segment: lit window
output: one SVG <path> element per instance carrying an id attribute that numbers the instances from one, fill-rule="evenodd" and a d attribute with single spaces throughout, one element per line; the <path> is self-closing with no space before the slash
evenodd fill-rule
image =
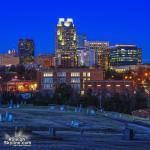
<path id="1" fill-rule="evenodd" d="M 90 72 L 88 72 L 87 75 L 87 77 L 90 77 Z"/>
<path id="2" fill-rule="evenodd" d="M 80 78 L 71 78 L 71 83 L 80 83 Z"/>
<path id="3" fill-rule="evenodd" d="M 130 87 L 130 85 L 126 85 L 126 87 Z"/>
<path id="4" fill-rule="evenodd" d="M 51 72 L 47 73 L 43 73 L 45 74 L 42 76 L 47 77 L 53 77 L 53 73 Z"/>
<path id="5" fill-rule="evenodd" d="M 120 85 L 116 85 L 116 87 L 120 87 Z"/>
<path id="6" fill-rule="evenodd" d="M 83 72 L 83 77 L 86 77 L 86 72 Z"/>
<path id="7" fill-rule="evenodd" d="M 101 87 L 101 85 L 97 85 L 97 87 Z"/>
<path id="8" fill-rule="evenodd" d="M 107 87 L 111 87 L 111 85 L 107 85 Z"/>
<path id="9" fill-rule="evenodd" d="M 86 93 L 83 91 L 81 91 L 81 95 L 84 95 Z"/>
<path id="10" fill-rule="evenodd" d="M 78 72 L 72 72 L 71 75 L 71 77 L 79 77 L 80 75 L 80 73 Z"/>
<path id="11" fill-rule="evenodd" d="M 88 87 L 92 87 L 92 85 L 88 85 Z"/>
<path id="12" fill-rule="evenodd" d="M 59 77 L 66 77 L 66 72 L 58 72 L 57 75 Z"/>

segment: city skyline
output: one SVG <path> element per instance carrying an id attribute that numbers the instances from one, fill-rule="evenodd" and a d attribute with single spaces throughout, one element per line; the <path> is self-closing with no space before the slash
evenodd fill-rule
<path id="1" fill-rule="evenodd" d="M 85 2 L 80 2 L 80 7 L 76 4 L 72 5 L 66 0 L 61 8 L 62 1 L 59 6 L 58 3 L 45 1 L 43 2 L 39 13 L 40 3 L 33 1 L 28 4 L 28 0 L 23 6 L 16 1 L 10 2 L 9 6 L 6 5 L 6 2 L 2 2 L 0 11 L 2 16 L 1 22 L 2 21 L 0 32 L 1 34 L 0 38 L 1 42 L 0 47 L 0 52 L 3 53 L 8 51 L 6 50 L 14 48 L 17 49 L 19 38 L 27 38 L 35 40 L 35 47 L 36 54 L 45 53 L 54 53 L 55 49 L 55 35 L 58 18 L 73 18 L 78 33 L 86 34 L 89 40 L 109 41 L 111 45 L 112 44 L 135 44 L 139 47 L 143 49 L 143 61 L 149 61 L 149 57 L 148 50 L 150 48 L 148 38 L 149 32 L 148 28 L 150 23 L 148 19 L 149 12 L 147 3 L 131 2 L 127 1 L 123 5 L 118 1 L 112 2 L 110 1 L 105 2 L 94 0 L 93 3 Z M 26 11 L 26 6 L 28 6 L 28 11 Z M 89 8 L 91 8 L 91 12 L 89 14 Z M 53 5 L 54 9 L 51 9 Z M 101 6 L 101 9 L 97 9 Z M 110 5 L 106 4 L 109 2 Z M 101 5 L 96 6 L 100 3 Z M 60 10 L 57 12 L 58 8 Z M 122 6 L 121 8 L 118 6 Z M 78 11 L 74 10 L 78 9 Z M 109 12 L 107 11 L 109 8 Z"/>

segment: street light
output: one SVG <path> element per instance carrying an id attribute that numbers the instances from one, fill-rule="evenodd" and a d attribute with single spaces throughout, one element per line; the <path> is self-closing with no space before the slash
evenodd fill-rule
<path id="1" fill-rule="evenodd" d="M 147 89 L 145 89 L 145 91 L 148 95 L 148 108 L 149 110 L 150 100 L 150 91 Z M 150 118 L 150 113 L 149 115 L 149 120 Z"/>
<path id="2" fill-rule="evenodd" d="M 149 109 L 150 103 L 150 91 L 147 89 L 145 89 L 146 94 L 147 92 L 148 98 L 148 105 L 147 103 Z"/>

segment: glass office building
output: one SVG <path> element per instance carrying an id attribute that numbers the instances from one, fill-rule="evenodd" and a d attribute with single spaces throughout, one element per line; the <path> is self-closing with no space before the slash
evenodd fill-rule
<path id="1" fill-rule="evenodd" d="M 133 65 L 141 64 L 142 60 L 141 53 L 141 49 L 139 48 L 135 45 L 115 45 L 111 47 L 110 48 L 110 66 L 118 66 Z"/>

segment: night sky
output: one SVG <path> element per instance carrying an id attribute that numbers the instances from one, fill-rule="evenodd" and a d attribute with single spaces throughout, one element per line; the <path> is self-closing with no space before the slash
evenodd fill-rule
<path id="1" fill-rule="evenodd" d="M 0 3 L 0 53 L 3 53 L 10 49 L 14 48 L 17 49 L 18 40 L 21 38 L 30 38 L 34 40 L 36 45 L 36 54 L 46 53 L 50 53 L 54 52 L 55 38 L 55 31 L 58 18 L 65 17 L 65 18 L 70 17 L 74 19 L 74 23 L 77 29 L 77 33 L 81 33 L 86 34 L 89 40 L 93 40 L 110 41 L 111 44 L 119 43 L 123 43 L 136 44 L 143 49 L 143 57 L 144 61 L 150 61 L 150 52 L 149 54 L 150 46 L 150 4 L 149 0 L 38 0 L 2 0 Z"/>

